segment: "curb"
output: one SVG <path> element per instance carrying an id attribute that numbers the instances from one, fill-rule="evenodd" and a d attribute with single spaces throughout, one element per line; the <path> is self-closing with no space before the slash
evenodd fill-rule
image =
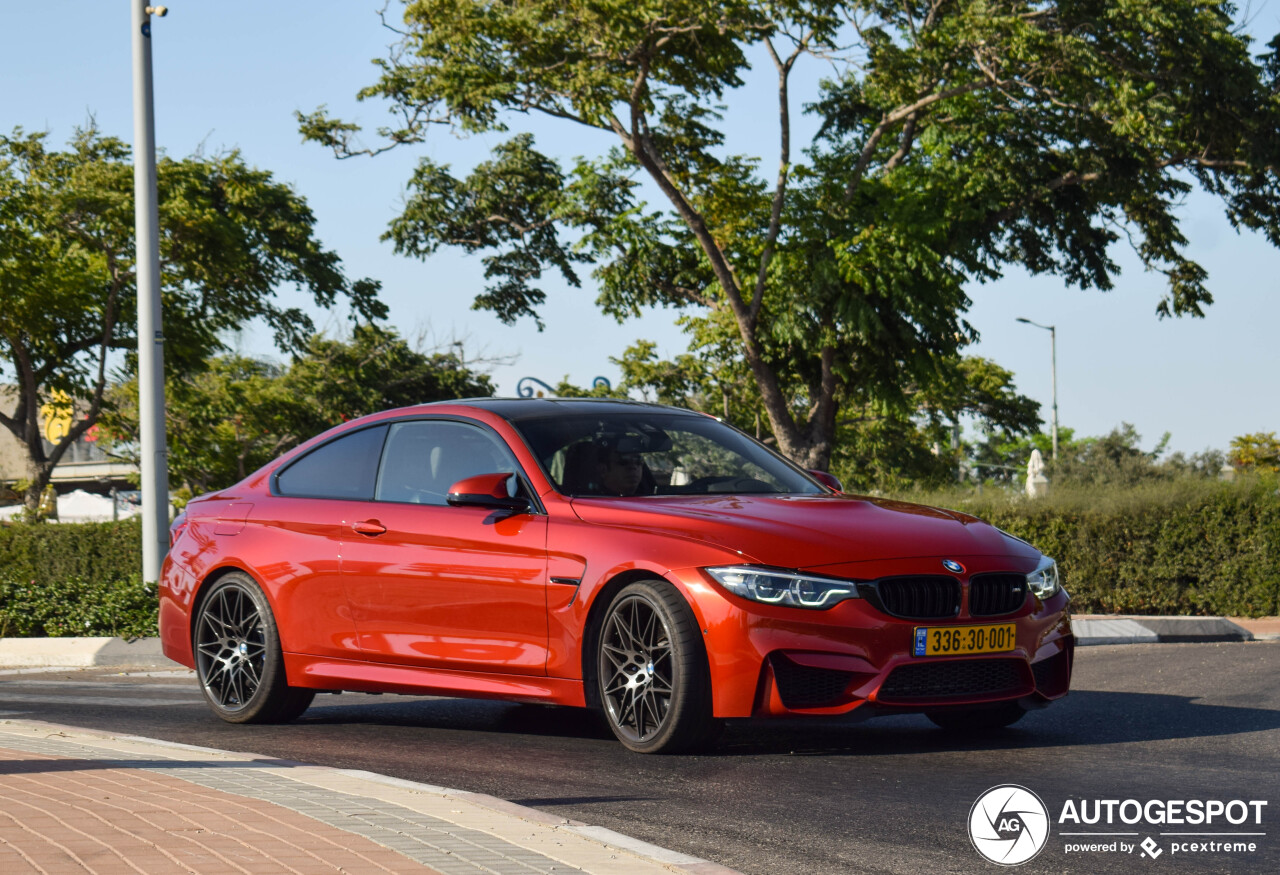
<path id="1" fill-rule="evenodd" d="M 1073 617 L 1072 624 L 1077 646 L 1129 644 L 1234 642 L 1272 639 L 1272 634 L 1256 634 L 1244 626 L 1222 617 L 1155 617 L 1137 616 L 1103 617 L 1090 615 Z"/>
<path id="2" fill-rule="evenodd" d="M 0 665 L 11 667 L 160 667 L 173 668 L 179 665 L 164 656 L 159 638 L 126 639 L 117 637 L 77 637 L 73 638 L 0 638 Z"/>

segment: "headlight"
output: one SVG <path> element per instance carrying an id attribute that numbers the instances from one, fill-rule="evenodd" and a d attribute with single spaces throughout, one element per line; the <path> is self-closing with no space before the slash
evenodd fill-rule
<path id="1" fill-rule="evenodd" d="M 816 576 L 788 570 L 749 566 L 706 567 L 707 573 L 732 593 L 760 603 L 825 610 L 840 601 L 859 597 L 854 581 Z"/>
<path id="2" fill-rule="evenodd" d="M 1042 602 L 1061 590 L 1058 571 L 1055 560 L 1043 556 L 1035 571 L 1027 575 L 1027 581 L 1030 589 Z"/>

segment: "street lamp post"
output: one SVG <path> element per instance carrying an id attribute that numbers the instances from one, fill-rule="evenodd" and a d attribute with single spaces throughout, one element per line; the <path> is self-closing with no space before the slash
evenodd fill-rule
<path id="1" fill-rule="evenodd" d="M 145 0 L 132 0 L 132 48 L 134 135 L 137 316 L 141 491 L 143 525 L 142 560 L 144 584 L 159 581 L 162 560 L 168 548 L 168 482 L 163 371 L 163 343 L 158 242 L 159 236 L 151 46 L 151 15 L 162 17 L 168 12 L 165 6 L 148 6 Z"/>
<path id="2" fill-rule="evenodd" d="M 1044 329 L 1050 332 L 1051 340 L 1051 369 L 1052 391 L 1052 457 L 1055 461 L 1058 457 L 1058 410 L 1056 380 L 1056 326 L 1045 326 L 1022 317 L 1017 317 L 1016 321 Z"/>

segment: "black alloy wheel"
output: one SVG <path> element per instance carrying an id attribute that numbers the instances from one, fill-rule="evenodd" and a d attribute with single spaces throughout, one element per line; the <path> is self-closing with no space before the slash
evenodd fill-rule
<path id="1" fill-rule="evenodd" d="M 657 580 L 636 582 L 624 587 L 615 597 L 605 615 L 599 637 L 597 667 L 600 700 L 610 729 L 627 748 L 641 753 L 665 753 L 686 750 L 711 740 L 720 724 L 712 718 L 709 674 L 699 629 L 686 603 L 672 584 Z"/>
<path id="2" fill-rule="evenodd" d="M 287 722 L 301 715 L 312 702 L 314 690 L 288 687 L 277 628 L 268 602 L 259 585 L 245 573 L 233 572 L 218 579 L 202 602 L 196 615 L 193 639 L 197 673 L 203 694 L 213 710 L 223 720 L 234 723 L 270 723 Z"/>

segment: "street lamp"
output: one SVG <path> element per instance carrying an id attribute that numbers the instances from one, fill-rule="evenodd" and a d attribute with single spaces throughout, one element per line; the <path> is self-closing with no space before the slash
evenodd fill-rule
<path id="1" fill-rule="evenodd" d="M 163 343 L 158 242 L 159 232 L 151 46 L 151 16 L 164 17 L 167 7 L 147 5 L 146 0 L 132 0 L 132 50 L 134 129 L 136 267 L 141 496 L 143 523 L 142 563 L 144 584 L 159 581 L 162 560 L 168 548 L 168 478 L 163 367 Z"/>
<path id="2" fill-rule="evenodd" d="M 1045 326 L 1022 317 L 1017 317 L 1016 321 L 1044 329 L 1050 332 L 1051 338 L 1051 368 L 1052 390 L 1052 457 L 1055 461 L 1058 457 L 1058 411 L 1056 381 L 1056 326 Z"/>

